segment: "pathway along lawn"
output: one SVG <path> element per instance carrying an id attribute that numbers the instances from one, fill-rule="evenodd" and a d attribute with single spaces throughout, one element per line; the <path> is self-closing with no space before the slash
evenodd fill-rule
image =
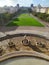
<path id="1" fill-rule="evenodd" d="M 7 26 L 36 26 L 43 27 L 45 26 L 38 21 L 32 17 L 28 14 L 21 14 L 19 17 L 11 21 Z"/>

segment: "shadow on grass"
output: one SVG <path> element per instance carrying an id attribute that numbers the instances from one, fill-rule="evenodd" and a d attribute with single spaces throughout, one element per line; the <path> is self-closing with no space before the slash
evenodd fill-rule
<path id="1" fill-rule="evenodd" d="M 0 32 L 7 32 L 5 31 L 9 32 L 7 31 L 12 31 L 16 30 L 19 26 L 19 25 L 12 22 L 10 22 L 5 26 L 0 26 Z M 15 18 L 17 19 L 14 19 L 14 21 L 19 21 L 19 18 Z"/>
<path id="2" fill-rule="evenodd" d="M 19 25 L 12 22 L 10 22 L 5 26 L 1 26 L 0 28 L 0 32 L 4 32 L 6 31 L 9 32 L 7 31 L 12 31 L 16 30 L 19 26 Z M 17 18 L 15 19 L 13 20 L 15 21 L 19 21 L 19 19 Z"/>
<path id="3" fill-rule="evenodd" d="M 18 17 L 14 19 L 6 25 L 7 27 L 18 26 L 20 26 L 16 23 L 13 22 L 19 22 L 19 18 Z"/>
<path id="4" fill-rule="evenodd" d="M 13 19 L 13 21 L 19 21 L 19 20 L 18 16 L 17 18 Z"/>
<path id="5" fill-rule="evenodd" d="M 19 26 L 18 24 L 12 22 L 8 24 L 7 27 Z"/>

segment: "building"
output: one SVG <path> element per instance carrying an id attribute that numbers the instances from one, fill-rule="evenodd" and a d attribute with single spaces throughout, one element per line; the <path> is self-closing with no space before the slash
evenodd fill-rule
<path id="1" fill-rule="evenodd" d="M 47 7 L 47 9 L 46 13 L 49 14 L 49 7 Z"/>
<path id="2" fill-rule="evenodd" d="M 2 7 L 0 7 L 0 13 L 5 13 L 7 11 Z"/>
<path id="3" fill-rule="evenodd" d="M 5 12 L 12 13 L 17 12 L 19 8 L 19 4 L 18 3 L 15 7 L 11 6 L 10 7 L 8 6 L 0 7 L 0 13 L 7 13 Z"/>
<path id="4" fill-rule="evenodd" d="M 45 7 L 41 7 L 40 12 L 42 13 L 46 13 L 47 8 Z"/>
<path id="5" fill-rule="evenodd" d="M 10 5 L 8 13 L 12 13 L 11 14 L 15 12 L 15 7 L 11 6 Z"/>
<path id="6" fill-rule="evenodd" d="M 39 6 L 35 6 L 31 7 L 32 11 L 43 13 L 45 13 L 49 14 L 49 7 L 42 7 L 38 5 Z"/>

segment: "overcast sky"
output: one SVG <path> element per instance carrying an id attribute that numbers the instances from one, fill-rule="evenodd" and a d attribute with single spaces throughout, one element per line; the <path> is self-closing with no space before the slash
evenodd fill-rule
<path id="1" fill-rule="evenodd" d="M 31 6 L 29 5 L 33 4 L 37 6 L 39 4 L 43 5 L 41 6 L 45 6 L 49 7 L 49 0 L 0 0 L 0 6 L 6 6 L 4 5 L 11 6 L 13 5 L 14 7 L 16 4 L 20 4 L 20 6 Z"/>

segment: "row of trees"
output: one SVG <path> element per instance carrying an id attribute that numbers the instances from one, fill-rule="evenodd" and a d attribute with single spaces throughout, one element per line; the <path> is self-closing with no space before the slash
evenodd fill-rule
<path id="1" fill-rule="evenodd" d="M 18 16 L 19 12 L 18 14 L 19 11 L 16 12 L 11 14 L 9 13 L 1 13 L 0 16 L 0 25 L 4 25 L 14 18 L 16 16 Z"/>
<path id="2" fill-rule="evenodd" d="M 0 25 L 5 25 L 5 24 L 10 22 L 8 21 L 10 21 L 16 17 L 18 17 L 21 13 L 28 12 L 27 10 L 23 10 L 22 8 L 19 8 L 19 10 L 11 14 L 7 12 L 5 13 L 1 13 L 0 16 Z"/>
<path id="3" fill-rule="evenodd" d="M 38 5 L 39 12 L 34 11 L 30 9 L 29 8 L 29 12 L 33 14 L 35 16 L 36 16 L 41 19 L 47 22 L 49 22 L 49 14 L 43 13 L 40 12 L 42 6 L 39 4 Z M 32 9 L 34 7 L 32 3 L 31 5 Z"/>
<path id="4" fill-rule="evenodd" d="M 8 13 L 3 13 L 1 14 L 0 15 L 0 25 L 3 25 L 10 20 L 11 16 L 10 18 L 11 15 Z"/>
<path id="5" fill-rule="evenodd" d="M 32 12 L 33 15 L 45 21 L 45 22 L 49 22 L 49 14 L 43 13 L 37 12 L 39 13 L 35 12 Z"/>
<path id="6" fill-rule="evenodd" d="M 12 15 L 12 14 L 7 13 L 3 13 L 1 14 L 0 15 L 0 25 L 4 25 L 6 23 L 11 19 Z"/>

